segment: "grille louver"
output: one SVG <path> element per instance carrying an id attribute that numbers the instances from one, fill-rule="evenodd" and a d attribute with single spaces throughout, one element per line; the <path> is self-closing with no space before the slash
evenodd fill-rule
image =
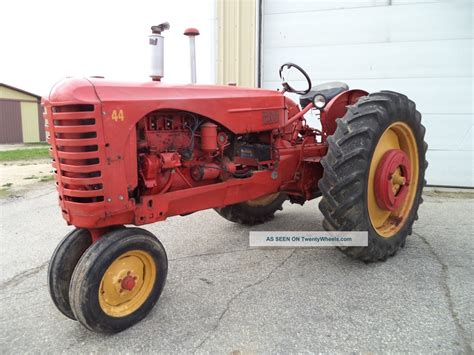
<path id="1" fill-rule="evenodd" d="M 99 108 L 93 105 L 84 104 L 76 105 L 53 106 L 50 115 L 47 119 L 48 141 L 52 147 L 53 168 L 55 168 L 56 180 L 62 191 L 61 198 L 65 201 L 79 203 L 91 203 L 102 202 L 104 198 L 103 179 L 101 170 L 100 159 L 103 154 L 102 149 L 102 128 L 99 117 Z"/>

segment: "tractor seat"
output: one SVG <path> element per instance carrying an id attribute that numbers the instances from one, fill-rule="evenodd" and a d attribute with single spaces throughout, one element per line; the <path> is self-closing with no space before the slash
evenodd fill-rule
<path id="1" fill-rule="evenodd" d="M 300 104 L 302 108 L 306 107 L 310 103 L 312 102 L 313 97 L 317 94 L 322 94 L 326 98 L 326 102 L 331 101 L 334 97 L 343 92 L 348 90 L 349 86 L 345 83 L 341 82 L 330 82 L 324 83 L 319 85 L 313 86 L 307 94 L 300 96 Z"/>

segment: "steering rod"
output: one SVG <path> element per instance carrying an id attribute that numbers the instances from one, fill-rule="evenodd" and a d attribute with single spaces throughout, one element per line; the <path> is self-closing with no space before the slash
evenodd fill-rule
<path id="1" fill-rule="evenodd" d="M 314 106 L 312 102 L 311 102 L 302 110 L 289 119 L 285 125 L 285 127 L 302 118 L 310 109 L 314 108 Z"/>

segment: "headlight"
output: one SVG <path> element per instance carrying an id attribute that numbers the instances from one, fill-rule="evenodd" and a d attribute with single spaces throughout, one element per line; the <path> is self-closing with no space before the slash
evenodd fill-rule
<path id="1" fill-rule="evenodd" d="M 313 103 L 314 107 L 318 109 L 322 109 L 324 108 L 326 104 L 326 100 L 325 96 L 321 94 L 316 94 L 313 99 Z"/>

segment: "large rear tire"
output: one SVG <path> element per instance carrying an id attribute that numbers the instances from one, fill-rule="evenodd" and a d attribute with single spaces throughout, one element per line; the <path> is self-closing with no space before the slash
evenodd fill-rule
<path id="1" fill-rule="evenodd" d="M 402 94 L 384 91 L 360 98 L 356 104 L 349 107 L 344 117 L 338 119 L 336 132 L 328 138 L 328 153 L 322 160 L 324 171 L 319 187 L 323 196 L 319 207 L 324 216 L 323 227 L 330 231 L 368 231 L 368 247 L 347 247 L 339 248 L 347 255 L 367 262 L 385 260 L 396 253 L 400 247 L 404 246 L 407 236 L 412 233 L 412 225 L 418 217 L 417 212 L 422 200 L 422 190 L 425 183 L 424 177 L 427 164 L 425 157 L 427 145 L 424 141 L 425 129 L 421 122 L 421 115 L 416 109 L 415 104 Z"/>
<path id="2" fill-rule="evenodd" d="M 274 193 L 257 199 L 244 202 L 215 209 L 217 213 L 229 221 L 245 225 L 255 225 L 264 223 L 272 219 L 277 211 L 283 209 L 282 205 L 287 198 L 285 194 L 281 193 Z"/>

